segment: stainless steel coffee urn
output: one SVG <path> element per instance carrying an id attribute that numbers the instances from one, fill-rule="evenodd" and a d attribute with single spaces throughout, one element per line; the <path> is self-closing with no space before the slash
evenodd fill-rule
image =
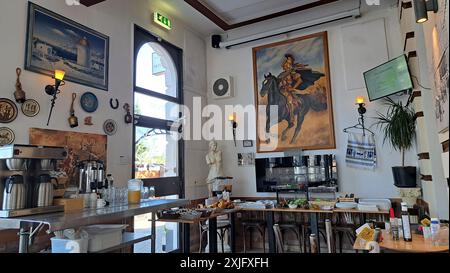
<path id="1" fill-rule="evenodd" d="M 85 161 L 80 163 L 79 168 L 79 193 L 89 193 L 97 190 L 102 187 L 105 179 L 105 169 L 103 161 Z"/>
<path id="2" fill-rule="evenodd" d="M 26 199 L 27 195 L 26 193 L 26 189 L 24 185 L 24 180 L 23 176 L 19 175 L 14 175 L 7 178 L 5 183 L 5 187 L 3 197 L 3 201 L 2 208 L 5 210 L 18 210 L 25 209 L 26 205 Z"/>
<path id="3" fill-rule="evenodd" d="M 3 188 L 0 195 L 0 218 L 8 218 L 53 212 L 64 211 L 64 206 L 52 206 L 53 202 L 53 185 L 51 176 L 51 172 L 57 170 L 58 160 L 63 160 L 67 157 L 67 153 L 64 147 L 50 147 L 27 145 L 16 145 L 10 145 L 0 146 L 0 190 Z"/>

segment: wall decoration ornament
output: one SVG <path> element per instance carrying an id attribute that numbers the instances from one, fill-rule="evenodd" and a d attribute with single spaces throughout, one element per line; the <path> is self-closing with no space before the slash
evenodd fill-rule
<path id="1" fill-rule="evenodd" d="M 35 72 L 52 76 L 54 69 L 67 71 L 66 80 L 96 88 L 108 90 L 109 42 L 109 37 L 44 8 L 33 3 L 29 2 L 28 9 L 28 22 L 26 52 L 25 63 L 25 69 Z"/>
<path id="2" fill-rule="evenodd" d="M 125 103 L 123 107 L 126 113 L 124 120 L 126 124 L 129 124 L 133 122 L 133 116 L 131 114 L 131 108 L 129 104 L 127 103 Z"/>
<path id="3" fill-rule="evenodd" d="M 92 113 L 96 111 L 98 109 L 99 103 L 97 98 L 96 95 L 91 92 L 85 92 L 81 97 L 80 102 L 82 109 L 88 113 Z"/>
<path id="4" fill-rule="evenodd" d="M 40 105 L 37 101 L 32 99 L 28 99 L 22 104 L 21 109 L 23 114 L 28 117 L 34 117 L 39 114 L 40 110 Z"/>
<path id="5" fill-rule="evenodd" d="M 15 135 L 13 131 L 9 128 L 5 127 L 0 127 L 0 145 L 8 145 L 13 143 L 15 139 Z"/>
<path id="6" fill-rule="evenodd" d="M 72 93 L 72 100 L 70 110 L 70 117 L 68 119 L 69 124 L 71 128 L 75 128 L 79 126 L 78 118 L 75 116 L 74 103 L 76 99 L 77 95 L 76 93 Z"/>
<path id="7" fill-rule="evenodd" d="M 247 147 L 253 147 L 253 140 L 243 140 L 243 147 L 249 148 Z"/>
<path id="8" fill-rule="evenodd" d="M 0 123 L 10 123 L 14 121 L 17 117 L 18 113 L 18 109 L 15 103 L 12 101 L 6 98 L 0 98 Z"/>
<path id="9" fill-rule="evenodd" d="M 84 124 L 87 126 L 91 126 L 95 125 L 93 123 L 93 118 L 90 116 L 86 117 L 84 120 Z"/>
<path id="10" fill-rule="evenodd" d="M 17 78 L 16 83 L 15 85 L 16 89 L 14 93 L 14 97 L 17 103 L 24 103 L 26 100 L 26 94 L 22 88 L 22 85 L 20 81 L 20 76 L 22 72 L 23 71 L 19 68 L 16 68 L 16 72 Z"/>
<path id="11" fill-rule="evenodd" d="M 110 102 L 110 104 L 111 108 L 115 110 L 119 108 L 120 104 L 119 105 L 119 100 L 117 99 L 112 99 L 111 97 Z"/>
<path id="12" fill-rule="evenodd" d="M 105 134 L 109 135 L 110 136 L 115 135 L 117 131 L 117 124 L 114 120 L 108 119 L 110 120 L 106 120 L 103 126 L 103 127 Z"/>
<path id="13" fill-rule="evenodd" d="M 329 62 L 328 57 L 328 48 L 327 31 L 302 37 L 261 46 L 253 48 L 255 97 L 257 109 L 257 152 L 267 152 L 306 149 L 310 150 L 325 149 L 332 149 L 336 148 L 333 117 Z"/>
<path id="14" fill-rule="evenodd" d="M 62 171 L 66 172 L 72 185 L 78 185 L 78 173 L 77 163 L 82 161 L 93 160 L 103 161 L 107 165 L 107 135 L 83 133 L 63 131 L 31 128 L 29 130 L 29 139 L 30 145 L 50 146 L 65 147 L 68 152 L 68 157 L 57 167 Z"/>

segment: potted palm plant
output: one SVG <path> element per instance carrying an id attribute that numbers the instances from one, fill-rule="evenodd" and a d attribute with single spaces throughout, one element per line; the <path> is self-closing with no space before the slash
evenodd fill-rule
<path id="1" fill-rule="evenodd" d="M 405 106 L 401 101 L 396 102 L 389 98 L 384 98 L 384 104 L 388 107 L 387 114 L 378 113 L 377 122 L 378 127 L 382 129 L 384 134 L 384 144 L 388 141 L 395 150 L 401 152 L 402 156 L 402 165 L 393 167 L 392 168 L 395 185 L 400 188 L 412 188 L 416 187 L 417 181 L 417 172 L 416 167 L 410 166 L 405 166 L 405 152 L 413 146 L 416 135 L 415 127 L 416 117 L 414 112 L 407 103 Z"/>

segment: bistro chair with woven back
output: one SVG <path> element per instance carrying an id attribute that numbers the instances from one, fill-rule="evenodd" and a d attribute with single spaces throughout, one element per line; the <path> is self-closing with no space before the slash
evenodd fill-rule
<path id="1" fill-rule="evenodd" d="M 265 240 L 266 232 L 266 221 L 262 220 L 264 216 L 263 213 L 255 212 L 250 212 L 248 213 L 249 217 L 247 219 L 242 221 L 241 223 L 243 230 L 244 249 L 244 253 L 247 253 L 247 233 L 251 234 L 250 235 L 249 240 L 250 244 L 249 245 L 250 249 L 252 249 L 252 242 L 253 240 L 252 235 L 252 231 L 256 231 L 257 233 L 260 237 L 262 241 L 262 245 L 264 253 L 266 252 Z"/>

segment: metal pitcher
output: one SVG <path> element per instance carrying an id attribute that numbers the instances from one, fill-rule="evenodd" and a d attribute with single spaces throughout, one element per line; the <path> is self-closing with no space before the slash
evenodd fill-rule
<path id="1" fill-rule="evenodd" d="M 51 206 L 53 205 L 54 191 L 54 187 L 52 182 L 55 181 L 55 182 L 57 186 L 58 182 L 57 179 L 47 174 L 42 174 L 44 175 L 39 176 L 39 179 L 35 189 L 35 201 L 34 206 L 37 207 L 46 207 Z"/>
<path id="2" fill-rule="evenodd" d="M 25 209 L 26 205 L 26 189 L 25 189 L 23 177 L 19 175 L 14 175 L 6 179 L 4 192 L 3 196 L 3 200 L 2 209 L 5 210 L 16 210 Z"/>

